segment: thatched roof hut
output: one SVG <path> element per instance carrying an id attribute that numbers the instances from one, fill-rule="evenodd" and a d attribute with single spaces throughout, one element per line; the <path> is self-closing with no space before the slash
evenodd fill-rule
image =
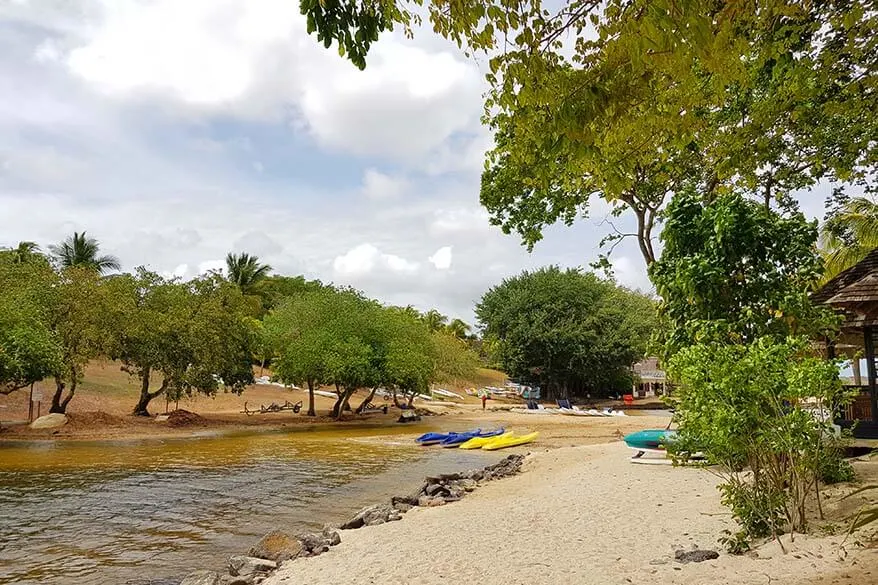
<path id="1" fill-rule="evenodd" d="M 876 348 L 878 344 L 878 248 L 875 248 L 855 265 L 836 276 L 812 295 L 812 301 L 833 307 L 844 316 L 840 338 L 837 343 L 846 350 L 844 354 L 851 355 L 862 348 L 866 358 L 867 378 L 863 393 L 848 410 L 848 422 L 859 421 L 854 434 L 865 437 L 878 437 L 878 383 L 876 379 Z M 858 361 L 854 375 L 858 375 Z"/>

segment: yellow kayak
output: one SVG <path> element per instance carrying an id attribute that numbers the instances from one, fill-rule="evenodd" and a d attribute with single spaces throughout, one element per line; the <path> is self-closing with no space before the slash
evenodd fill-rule
<path id="1" fill-rule="evenodd" d="M 496 450 L 504 448 L 526 444 L 534 441 L 540 433 L 534 432 L 532 433 L 520 436 L 507 436 L 505 435 L 498 437 L 482 446 L 482 450 Z"/>
<path id="2" fill-rule="evenodd" d="M 498 436 L 486 437 L 475 437 L 463 443 L 458 447 L 461 449 L 478 449 L 491 442 L 506 437 L 511 437 L 514 433 L 510 431 Z"/>

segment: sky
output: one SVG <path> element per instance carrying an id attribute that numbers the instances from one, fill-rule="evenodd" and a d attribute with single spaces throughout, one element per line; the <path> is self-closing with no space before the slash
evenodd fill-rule
<path id="1" fill-rule="evenodd" d="M 363 72 L 307 35 L 295 0 L 0 0 L 0 247 L 31 239 L 44 247 L 83 229 L 100 241 L 104 252 L 117 255 L 126 271 L 139 266 L 185 278 L 223 266 L 228 251 L 255 253 L 279 274 L 298 274 L 360 289 L 383 302 L 438 310 L 473 323 L 473 307 L 484 292 L 514 273 L 547 265 L 586 266 L 597 258 L 609 208 L 601 200 L 593 203 L 589 219 L 550 228 L 531 254 L 514 235 L 503 235 L 479 204 L 479 176 L 492 137 L 481 124 L 484 64 L 465 58 L 457 48 L 427 30 L 418 30 L 413 41 L 391 32 L 374 45 Z M 617 280 L 628 287 L 651 290 L 635 241 L 620 244 L 612 256 Z"/>

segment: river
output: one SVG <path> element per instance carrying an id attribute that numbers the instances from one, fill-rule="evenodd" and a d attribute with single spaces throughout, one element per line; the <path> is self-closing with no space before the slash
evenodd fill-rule
<path id="1" fill-rule="evenodd" d="M 410 435 L 400 435 L 400 427 L 311 428 L 285 432 L 218 435 L 184 439 L 101 442 L 41 442 L 0 445 L 0 585 L 75 585 L 170 584 L 197 568 L 221 569 L 229 555 L 242 554 L 265 533 L 275 528 L 292 532 L 320 528 L 324 523 L 342 521 L 358 508 L 416 488 L 425 475 L 483 466 L 500 458 L 492 453 L 415 447 L 410 439 L 428 427 L 406 428 Z"/>

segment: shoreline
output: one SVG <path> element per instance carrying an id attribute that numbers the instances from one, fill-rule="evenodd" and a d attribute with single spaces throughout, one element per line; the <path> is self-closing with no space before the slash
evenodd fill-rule
<path id="1" fill-rule="evenodd" d="M 627 460 L 627 448 L 619 442 L 541 450 L 526 457 L 522 474 L 486 483 L 460 501 L 437 507 L 415 507 L 399 521 L 341 532 L 341 543 L 321 556 L 288 561 L 262 582 L 266 585 L 290 585 L 301 582 L 323 585 L 386 583 L 441 584 L 460 580 L 474 584 L 519 583 L 533 585 L 611 584 L 616 583 L 700 585 L 707 582 L 741 585 L 823 583 L 836 585 L 878 582 L 878 549 L 857 547 L 852 538 L 843 544 L 844 536 L 795 535 L 794 543 L 782 536 L 788 554 L 783 554 L 775 542 L 766 542 L 744 556 L 727 555 L 716 541 L 734 523 L 720 503 L 716 477 L 703 469 L 632 465 Z M 720 551 L 719 559 L 684 565 L 674 560 L 674 551 L 693 547 Z M 830 487 L 825 505 L 830 512 L 835 502 L 832 497 L 841 487 Z M 875 474 L 878 462 L 869 462 L 869 474 Z"/>

